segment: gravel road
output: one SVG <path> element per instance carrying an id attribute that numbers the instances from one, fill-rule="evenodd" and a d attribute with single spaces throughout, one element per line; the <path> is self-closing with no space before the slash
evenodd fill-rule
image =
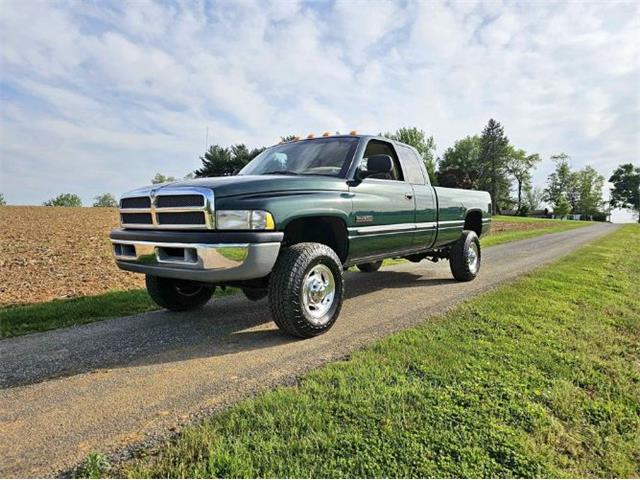
<path id="1" fill-rule="evenodd" d="M 395 265 L 375 273 L 346 273 L 347 298 L 339 320 L 330 332 L 311 340 L 296 340 L 281 334 L 271 320 L 266 300 L 252 304 L 241 295 L 213 300 L 201 311 L 180 314 L 160 311 L 0 341 L 0 477 L 52 476 L 79 463 L 90 451 L 119 452 L 129 445 L 153 443 L 202 415 L 224 407 L 244 397 L 272 386 L 291 382 L 306 371 L 333 360 L 389 334 L 424 321 L 428 316 L 440 313 L 462 301 L 568 253 L 582 245 L 613 231 L 616 226 L 601 224 L 488 248 L 483 253 L 483 264 L 479 277 L 471 283 L 457 283 L 452 279 L 446 262 Z"/>

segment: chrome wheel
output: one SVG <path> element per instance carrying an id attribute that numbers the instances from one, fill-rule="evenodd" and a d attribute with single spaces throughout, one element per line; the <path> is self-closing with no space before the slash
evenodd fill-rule
<path id="1" fill-rule="evenodd" d="M 330 269 L 325 265 L 320 264 L 313 266 L 306 276 L 302 288 L 302 303 L 309 321 L 316 326 L 320 326 L 326 323 L 330 320 L 330 316 L 325 315 L 330 311 L 333 304 L 335 296 L 335 282 L 334 277 Z"/>
<path id="2" fill-rule="evenodd" d="M 473 274 L 477 273 L 479 265 L 479 257 L 478 248 L 475 243 L 471 243 L 468 248 L 467 257 L 467 263 L 469 271 Z"/>

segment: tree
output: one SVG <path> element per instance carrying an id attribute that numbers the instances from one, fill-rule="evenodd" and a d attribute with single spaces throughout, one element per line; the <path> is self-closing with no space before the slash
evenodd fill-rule
<path id="1" fill-rule="evenodd" d="M 571 209 L 571 205 L 567 198 L 561 195 L 558 200 L 554 207 L 553 211 L 555 215 L 558 215 L 561 219 L 565 217 L 569 214 Z"/>
<path id="2" fill-rule="evenodd" d="M 197 177 L 205 177 L 228 176 L 233 175 L 264 150 L 264 148 L 255 148 L 250 150 L 243 144 L 238 144 L 229 148 L 225 148 L 218 145 L 212 145 L 201 159 L 203 166 L 194 172 Z"/>
<path id="3" fill-rule="evenodd" d="M 481 146 L 480 137 L 476 135 L 474 136 L 468 136 L 455 142 L 454 146 L 447 149 L 439 163 L 437 175 L 439 185 L 446 187 L 472 189 L 477 189 L 479 180 L 481 176 L 479 158 Z"/>
<path id="4" fill-rule="evenodd" d="M 506 166 L 507 172 L 517 181 L 517 202 L 518 210 L 520 210 L 522 206 L 522 198 L 523 188 L 530 186 L 531 176 L 531 169 L 541 160 L 538 154 L 527 155 L 525 151 L 521 149 L 517 149 L 510 145 L 507 147 L 507 162 Z"/>
<path id="5" fill-rule="evenodd" d="M 480 187 L 488 190 L 491 196 L 492 202 L 492 213 L 499 213 L 501 204 L 507 202 L 509 198 L 510 181 L 506 171 L 508 139 L 504 134 L 504 130 L 500 123 L 490 118 L 481 135 L 479 162 L 481 171 Z"/>
<path id="6" fill-rule="evenodd" d="M 591 217 L 600 211 L 603 205 L 602 193 L 604 182 L 604 177 L 597 172 L 594 168 L 588 166 L 583 169 L 575 173 L 576 197 L 576 212 L 581 214 L 586 217 Z"/>
<path id="7" fill-rule="evenodd" d="M 93 207 L 98 207 L 113 208 L 118 206 L 117 202 L 115 198 L 112 194 L 108 193 L 104 193 L 104 194 L 94 197 Z"/>
<path id="8" fill-rule="evenodd" d="M 609 182 L 613 184 L 613 188 L 611 188 L 611 195 L 610 206 L 614 208 L 620 208 L 633 211 L 638 217 L 640 223 L 640 167 L 635 167 L 632 163 L 624 164 L 618 166 L 609 179 Z"/>
<path id="9" fill-rule="evenodd" d="M 569 156 L 564 153 L 560 154 L 551 156 L 551 158 L 556 164 L 556 168 L 554 172 L 548 176 L 547 182 L 547 186 L 544 190 L 544 200 L 556 206 L 561 197 L 567 199 L 574 210 L 577 205 L 577 181 L 575 173 L 571 171 L 569 163 Z"/>
<path id="10" fill-rule="evenodd" d="M 544 195 L 544 191 L 540 188 L 529 185 L 525 187 L 525 193 L 526 201 L 529 211 L 537 210 L 540 209 Z"/>
<path id="11" fill-rule="evenodd" d="M 436 146 L 433 136 L 427 137 L 424 131 L 414 127 L 404 127 L 399 129 L 394 133 L 388 133 L 383 134 L 384 137 L 410 145 L 416 149 L 420 155 L 429 175 L 430 179 L 433 184 L 437 183 L 435 172 L 436 168 L 435 154 Z"/>
<path id="12" fill-rule="evenodd" d="M 2 206 L 6 205 L 6 202 L 3 194 L 1 192 L 0 195 L 0 206 Z"/>
<path id="13" fill-rule="evenodd" d="M 166 176 L 160 173 L 156 173 L 156 175 L 151 179 L 151 183 L 155 185 L 155 184 L 159 184 L 163 183 L 172 182 L 176 181 L 176 178 L 172 176 Z"/>
<path id="14" fill-rule="evenodd" d="M 81 199 L 78 195 L 69 193 L 64 193 L 43 203 L 44 206 L 51 206 L 74 207 L 81 207 L 82 205 Z"/>

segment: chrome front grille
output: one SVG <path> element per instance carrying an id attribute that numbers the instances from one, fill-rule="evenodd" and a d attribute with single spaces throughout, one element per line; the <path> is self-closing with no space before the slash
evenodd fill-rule
<path id="1" fill-rule="evenodd" d="M 147 191 L 136 191 L 124 195 L 120 202 L 121 227 L 135 229 L 215 229 L 214 200 L 213 190 L 196 187 L 180 188 L 160 187 L 156 189 L 151 189 Z"/>

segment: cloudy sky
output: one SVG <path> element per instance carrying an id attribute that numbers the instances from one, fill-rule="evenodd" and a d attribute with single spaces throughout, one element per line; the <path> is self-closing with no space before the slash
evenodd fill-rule
<path id="1" fill-rule="evenodd" d="M 567 152 L 575 168 L 591 164 L 607 177 L 618 163 L 640 161 L 640 2 L 420 2 L 409 0 L 396 2 L 316 1 L 310 3 L 249 1 L 183 2 L 40 2 L 32 0 L 3 0 L 0 4 L 0 189 L 11 204 L 37 204 L 61 192 L 78 192 L 87 205 L 98 192 L 119 193 L 148 182 L 156 171 L 180 177 L 198 167 L 208 131 L 208 143 L 270 145 L 282 134 L 355 130 L 371 133 L 416 125 L 435 137 L 439 155 L 458 138 L 479 132 L 490 117 L 500 120 L 514 145 L 545 157 L 534 179 L 540 185 L 551 169 L 550 154 Z"/>

